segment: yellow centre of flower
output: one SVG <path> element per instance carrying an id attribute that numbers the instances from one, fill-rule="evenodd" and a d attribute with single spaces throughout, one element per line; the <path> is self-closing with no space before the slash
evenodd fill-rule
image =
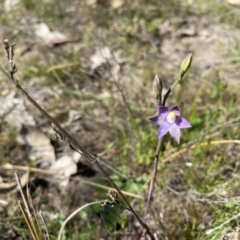
<path id="1" fill-rule="evenodd" d="M 176 113 L 174 112 L 170 112 L 167 117 L 167 121 L 170 123 L 174 123 L 176 119 Z"/>

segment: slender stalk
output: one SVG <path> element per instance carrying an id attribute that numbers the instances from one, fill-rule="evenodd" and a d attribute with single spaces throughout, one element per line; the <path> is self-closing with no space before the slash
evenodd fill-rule
<path id="1" fill-rule="evenodd" d="M 161 105 L 165 106 L 166 102 L 167 99 L 169 95 L 172 91 L 174 87 L 178 84 L 179 81 L 175 81 L 172 86 L 168 89 L 167 93 L 164 95 L 163 104 Z M 177 80 L 179 78 L 178 76 Z"/>
<path id="2" fill-rule="evenodd" d="M 155 154 L 154 161 L 154 166 L 152 176 L 148 193 L 147 201 L 144 214 L 144 220 L 145 220 L 149 209 L 153 193 L 154 187 L 156 181 L 157 171 L 158 169 L 159 155 L 161 148 L 163 140 L 163 136 L 162 138 L 159 138 L 158 143 Z"/>

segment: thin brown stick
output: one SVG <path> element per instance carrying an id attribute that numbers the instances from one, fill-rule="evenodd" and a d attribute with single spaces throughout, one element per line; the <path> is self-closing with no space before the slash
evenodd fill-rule
<path id="1" fill-rule="evenodd" d="M 162 145 L 163 137 L 158 140 L 157 150 L 156 148 L 156 150 L 154 160 L 154 166 L 152 176 L 148 193 L 147 201 L 144 214 L 144 220 L 146 219 L 147 215 L 150 205 L 153 193 L 154 187 L 156 180 L 158 165 L 159 160 L 159 156 L 160 150 Z"/>
<path id="2" fill-rule="evenodd" d="M 8 60 L 9 64 L 8 70 L 10 74 L 9 78 L 10 78 L 12 82 L 15 86 L 18 91 L 30 102 L 49 120 L 53 128 L 58 135 L 60 137 L 69 144 L 71 148 L 72 148 L 79 153 L 83 155 L 86 159 L 88 161 L 92 164 L 96 165 L 96 166 L 100 171 L 108 180 L 111 185 L 118 193 L 127 206 L 129 210 L 137 219 L 139 223 L 143 229 L 145 234 L 149 236 L 151 240 L 155 240 L 149 228 L 135 211 L 126 197 L 115 183 L 106 172 L 99 163 L 96 155 L 91 154 L 80 145 L 69 133 L 64 130 L 58 122 L 54 119 L 44 110 L 40 106 L 21 86 L 19 83 L 19 80 L 14 78 L 14 75 L 18 70 L 16 66 L 13 62 L 14 50 L 14 45 L 9 45 L 8 40 L 4 40 L 5 50 L 6 56 Z"/>

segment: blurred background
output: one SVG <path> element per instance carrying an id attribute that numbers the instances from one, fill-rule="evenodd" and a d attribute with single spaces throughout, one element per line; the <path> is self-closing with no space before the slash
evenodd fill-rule
<path id="1" fill-rule="evenodd" d="M 15 61 L 18 67 L 17 77 L 25 90 L 53 117 L 90 152 L 98 154 L 104 167 L 121 189 L 135 195 L 128 197 L 138 214 L 143 215 L 146 195 L 151 177 L 154 155 L 157 144 L 157 126 L 151 124 L 147 119 L 156 113 L 156 105 L 152 92 L 152 82 L 156 74 L 161 78 L 166 92 L 177 76 L 182 61 L 188 54 L 193 53 L 192 67 L 187 75 L 168 98 L 167 106 L 178 105 L 184 118 L 188 119 L 193 128 L 181 131 L 181 146 L 166 135 L 160 158 L 159 171 L 152 203 L 147 222 L 157 239 L 221 239 L 236 236 L 239 223 L 240 186 L 239 181 L 239 135 L 240 25 L 240 6 L 238 1 L 210 0 L 153 0 L 149 1 L 143 0 L 68 0 L 64 1 L 52 0 L 3 0 L 0 4 L 0 36 L 15 44 Z M 52 139 L 53 131 L 48 121 L 16 91 L 6 75 L 6 61 L 3 49 L 0 58 L 0 239 L 32 239 L 17 204 L 19 197 L 13 173 L 17 170 L 24 188 L 32 198 L 32 205 L 36 212 L 42 211 L 51 240 L 55 239 L 62 223 L 71 212 L 86 203 L 106 198 L 106 187 L 110 187 L 105 178 L 80 155 L 73 152 L 66 143 Z M 64 239 L 139 239 L 140 227 L 130 214 L 118 208 L 95 206 L 80 214 L 70 221 L 64 232 Z M 59 176 L 52 175 L 50 171 L 59 171 Z"/>

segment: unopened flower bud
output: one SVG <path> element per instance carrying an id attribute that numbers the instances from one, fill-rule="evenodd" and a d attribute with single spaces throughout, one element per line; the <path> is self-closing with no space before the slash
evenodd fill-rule
<path id="1" fill-rule="evenodd" d="M 156 99 L 161 103 L 162 99 L 162 91 L 163 87 L 161 79 L 156 75 L 153 82 L 153 94 Z"/>
<path id="2" fill-rule="evenodd" d="M 190 54 L 182 61 L 180 71 L 181 78 L 183 77 L 190 67 L 191 66 L 192 58 L 192 54 Z"/>

